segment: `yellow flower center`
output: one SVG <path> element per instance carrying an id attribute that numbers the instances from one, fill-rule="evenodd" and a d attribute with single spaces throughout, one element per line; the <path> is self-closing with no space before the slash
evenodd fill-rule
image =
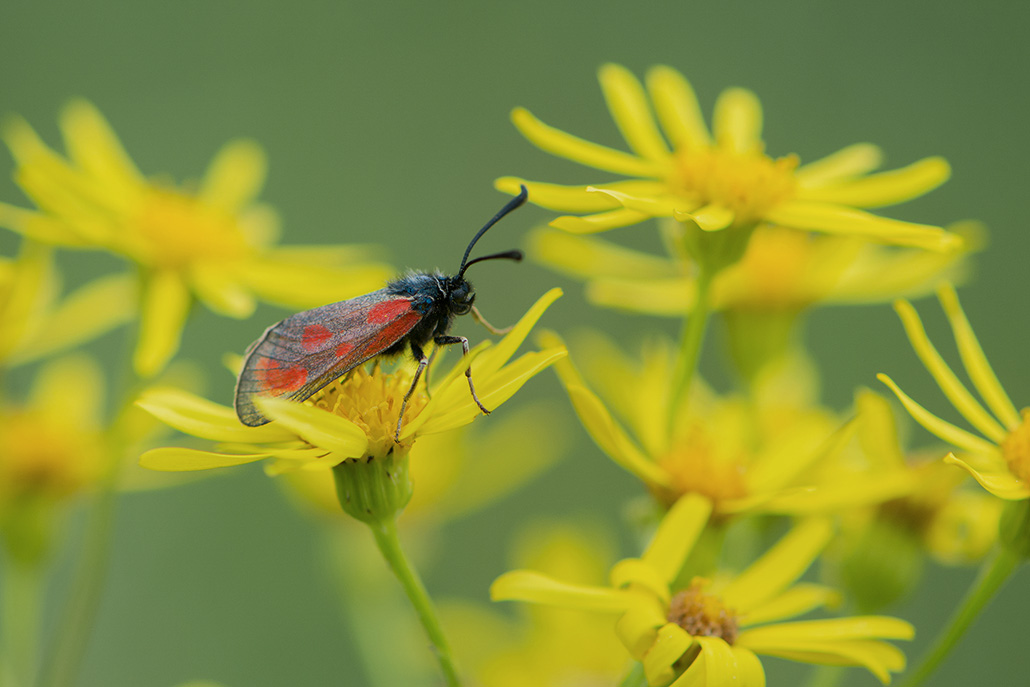
<path id="1" fill-rule="evenodd" d="M 670 451 L 658 461 L 661 468 L 670 478 L 672 485 L 672 493 L 658 495 L 670 505 L 683 495 L 692 492 L 701 494 L 716 502 L 744 497 L 748 494 L 745 479 L 745 464 L 742 456 L 729 456 L 700 424 L 695 424 L 688 429 L 683 439 L 676 443 Z"/>
<path id="2" fill-rule="evenodd" d="M 244 255 L 248 249 L 245 237 L 240 229 L 237 217 L 221 210 L 191 195 L 174 190 L 150 186 L 147 190 L 142 207 L 133 222 L 140 245 L 130 247 L 130 251 L 143 262 L 163 267 L 179 268 L 201 260 L 230 260 Z"/>
<path id="3" fill-rule="evenodd" d="M 709 581 L 703 578 L 695 577 L 687 589 L 678 592 L 671 598 L 666 617 L 669 622 L 675 623 L 692 636 L 719 637 L 732 646 L 738 634 L 737 615 L 735 611 L 727 607 L 720 597 L 706 592 Z"/>
<path id="4" fill-rule="evenodd" d="M 774 159 L 760 153 L 734 153 L 720 148 L 715 147 L 699 149 L 679 149 L 674 155 L 674 167 L 668 182 L 672 188 L 688 198 L 698 207 L 714 204 L 734 211 L 736 225 L 758 221 L 773 207 L 794 196 L 796 187 L 794 172 L 800 162 L 795 155 Z"/>
<path id="5" fill-rule="evenodd" d="M 71 431 L 66 427 L 59 427 L 36 414 L 27 412 L 17 412 L 5 417 L 0 417 L 0 479 L 0 502 L 23 496 L 38 496 L 48 498 L 63 498 L 73 495 L 89 483 L 99 469 L 101 456 L 98 437 L 94 434 Z"/>
<path id="6" fill-rule="evenodd" d="M 1023 422 L 1006 436 L 1001 445 L 1002 453 L 1008 465 L 1009 470 L 1012 474 L 1025 483 L 1030 483 L 1030 408 L 1022 409 Z"/>
<path id="7" fill-rule="evenodd" d="M 341 379 L 328 386 L 311 398 L 308 402 L 349 420 L 363 429 L 369 440 L 368 455 L 372 457 L 385 456 L 396 448 L 395 436 L 402 402 L 411 387 L 412 373 L 406 369 L 398 369 L 391 373 L 384 373 L 377 363 L 370 372 L 360 366 Z M 408 400 L 403 422 L 408 423 L 419 414 L 428 402 L 428 398 L 421 383 Z M 404 447 L 410 447 L 413 437 L 402 443 Z"/>

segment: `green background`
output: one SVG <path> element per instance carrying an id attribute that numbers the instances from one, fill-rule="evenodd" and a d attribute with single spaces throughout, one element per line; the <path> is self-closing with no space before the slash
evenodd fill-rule
<path id="1" fill-rule="evenodd" d="M 805 162 L 861 140 L 882 145 L 890 168 L 936 153 L 953 163 L 953 178 L 942 190 L 889 212 L 892 216 L 939 224 L 970 217 L 986 221 L 992 235 L 975 280 L 960 293 L 989 356 L 1017 404 L 1026 400 L 1030 374 L 1025 358 L 1030 326 L 1026 313 L 1028 90 L 1030 5 L 1019 2 L 552 2 L 507 3 L 113 2 L 78 4 L 5 2 L 0 12 L 0 112 L 18 112 L 56 143 L 56 112 L 70 96 L 87 96 L 107 115 L 141 170 L 195 178 L 224 140 L 245 134 L 266 146 L 272 168 L 263 198 L 282 212 L 285 243 L 366 242 L 384 244 L 396 266 L 453 270 L 470 234 L 505 201 L 490 183 L 504 173 L 569 183 L 595 181 L 598 175 L 534 150 L 510 125 L 507 114 L 515 104 L 585 138 L 622 147 L 595 82 L 596 67 L 608 60 L 624 64 L 640 75 L 649 64 L 668 63 L 690 77 L 708 114 L 719 90 L 736 84 L 756 91 L 765 107 L 765 136 L 770 154 L 798 153 Z M 162 686 L 204 676 L 234 687 L 365 683 L 333 600 L 331 582 L 319 563 L 317 534 L 256 466 L 176 489 L 126 496 L 121 503 L 109 581 L 80 683 L 81 687 Z M 570 457 L 527 490 L 444 532 L 426 583 L 441 596 L 470 590 L 484 600 L 489 582 L 506 568 L 506 543 L 524 520 L 600 513 L 612 524 L 637 485 L 595 450 L 578 429 Z M 826 399 L 845 408 L 856 384 L 874 385 L 874 373 L 888 370 L 909 393 L 946 418 L 956 418 L 916 361 L 889 306 L 817 311 L 809 321 L 809 341 L 823 366 Z M 934 681 L 933 685 L 1026 684 L 1030 661 L 1025 642 L 1030 613 L 1026 574 L 1016 574 Z M 577 286 L 532 265 L 495 264 L 474 274 L 481 307 L 493 322 L 510 322 L 547 288 L 560 283 L 568 294 L 548 315 L 551 326 L 594 325 L 633 340 L 650 331 L 673 332 L 674 323 L 587 309 Z M 182 354 L 205 362 L 214 399 L 228 402 L 232 383 L 217 364 L 224 351 L 239 351 L 284 312 L 268 307 L 241 323 L 199 312 L 187 333 Z M 970 570 L 935 570 L 911 602 L 896 610 L 920 629 L 908 655 L 915 658 L 973 576 Z M 531 207 L 488 235 L 480 250 L 506 250 L 547 213 Z M 113 259 L 87 254 L 71 281 L 118 265 Z M 934 340 L 945 341 L 946 330 L 935 302 L 920 304 Z M 90 347 L 111 361 L 120 354 L 123 337 L 116 333 Z M 548 374 L 533 382 L 529 395 L 559 397 L 558 385 Z M 769 660 L 771 684 L 789 684 L 794 673 Z M 0 200 L 25 202 L 4 173 Z M 648 247 L 650 233 L 625 231 L 623 240 Z M 59 561 L 62 577 L 78 540 L 71 536 Z M 717 378 L 718 357 L 712 346 L 704 364 Z M 479 338 L 479 329 L 464 321 L 455 331 Z M 874 684 L 873 678 L 854 671 L 850 684 Z M 0 250 L 9 255 L 17 243 L 0 235 Z"/>

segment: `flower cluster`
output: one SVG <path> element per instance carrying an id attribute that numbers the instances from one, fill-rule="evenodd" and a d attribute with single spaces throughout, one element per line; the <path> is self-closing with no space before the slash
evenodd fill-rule
<path id="1" fill-rule="evenodd" d="M 608 64 L 598 73 L 605 100 L 628 151 L 592 143 L 544 123 L 521 107 L 511 113 L 516 127 L 535 147 L 619 179 L 572 186 L 502 176 L 495 188 L 517 196 L 471 240 L 456 277 L 422 273 L 391 281 L 373 249 L 357 246 L 278 246 L 278 215 L 258 198 L 266 172 L 265 154 L 255 141 L 235 140 L 219 151 L 199 181 L 178 183 L 140 171 L 96 107 L 74 100 L 60 114 L 64 153 L 53 149 L 21 118 L 9 118 L 0 135 L 14 157 L 16 181 L 32 205 L 0 203 L 0 225 L 20 237 L 17 254 L 0 257 L 0 371 L 37 364 L 28 394 L 13 393 L 0 375 L 0 547 L 10 570 L 1 589 L 4 682 L 34 684 L 37 657 L 9 637 L 38 634 L 42 585 L 69 504 L 81 496 L 92 500 L 81 576 L 44 667 L 56 685 L 74 676 L 92 620 L 120 489 L 183 484 L 172 475 L 262 463 L 317 526 L 367 673 L 379 684 L 421 684 L 438 669 L 448 685 L 617 685 L 624 687 L 765 687 L 770 661 L 862 668 L 886 684 L 908 664 L 898 642 L 914 638 L 917 627 L 888 613 L 923 579 L 926 558 L 944 565 L 982 565 L 984 573 L 908 683 L 919 684 L 949 654 L 991 595 L 1030 553 L 1030 412 L 1017 410 L 990 364 L 955 294 L 984 240 L 984 228 L 971 220 L 943 226 L 898 220 L 869 211 L 927 195 L 949 179 L 950 166 L 938 156 L 882 172 L 880 149 L 863 142 L 811 162 L 766 153 L 758 96 L 738 87 L 719 94 L 709 129 L 690 83 L 670 67 L 653 67 L 642 83 L 622 66 Z M 590 439 L 640 495 L 620 509 L 635 549 L 616 557 L 612 523 L 526 522 L 513 567 L 490 585 L 491 600 L 528 602 L 513 619 L 468 598 L 448 602 L 442 615 L 418 573 L 447 529 L 441 527 L 525 486 L 560 457 L 578 434 Z M 527 233 L 526 253 L 542 265 L 584 283 L 589 304 L 678 321 L 679 332 L 618 341 L 601 332 L 537 328 L 562 291 L 550 288 L 507 331 L 493 329 L 477 311 L 463 269 L 483 259 L 523 257 L 515 250 L 467 260 L 482 232 L 527 199 L 562 215 Z M 881 373 L 892 396 L 858 385 L 850 408 L 833 408 L 821 399 L 819 360 L 806 349 L 803 320 L 815 307 L 893 303 L 917 357 L 971 430 L 936 416 Z M 177 353 L 195 303 L 231 318 L 250 318 L 260 301 L 306 311 L 273 326 L 240 358 L 243 342 L 225 360 L 239 377 L 232 406 L 208 399 L 229 397 L 229 379 L 202 384 Z M 932 342 L 910 300 L 934 293 L 940 299 L 970 384 L 961 380 Z M 63 288 L 55 254 L 103 250 L 132 269 L 95 275 L 72 291 Z M 117 385 L 79 347 L 131 322 L 132 353 Z M 511 401 L 524 385 L 551 367 L 563 393 L 545 402 Z M 499 338 L 474 345 L 448 333 L 452 318 L 469 313 Z M 621 244 L 616 228 L 658 232 L 654 254 Z M 721 324 L 723 373 L 708 365 L 711 321 Z M 906 439 L 908 415 L 936 438 L 913 448 Z M 576 474 L 570 491 L 595 488 L 590 475 Z M 415 637 L 398 582 L 425 635 Z M 448 345 L 461 343 L 462 355 L 446 364 Z M 166 426 L 187 437 L 157 439 Z"/>

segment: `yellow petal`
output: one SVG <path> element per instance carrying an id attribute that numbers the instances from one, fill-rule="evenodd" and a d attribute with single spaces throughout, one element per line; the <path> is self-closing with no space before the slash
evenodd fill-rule
<path id="1" fill-rule="evenodd" d="M 191 269 L 190 282 L 199 299 L 212 310 L 222 315 L 242 319 L 250 316 L 256 308 L 256 301 L 253 295 L 228 273 L 222 265 L 197 264 Z"/>
<path id="2" fill-rule="evenodd" d="M 634 279 L 642 275 L 655 278 L 672 277 L 678 270 L 673 262 L 665 258 L 623 247 L 595 237 L 571 235 L 563 232 L 539 228 L 530 232 L 527 239 L 528 251 L 531 257 L 562 273 L 582 278 L 602 277 L 618 277 Z"/>
<path id="3" fill-rule="evenodd" d="M 547 209 L 565 212 L 587 213 L 615 209 L 620 205 L 612 199 L 596 194 L 587 193 L 588 185 L 571 186 L 529 181 L 518 177 L 502 177 L 495 180 L 494 185 L 497 190 L 514 195 L 519 194 L 522 185 L 526 187 L 531 201 L 536 205 Z M 662 187 L 655 182 L 642 182 L 652 186 Z M 634 181 L 628 182 L 636 185 L 643 183 Z"/>
<path id="4" fill-rule="evenodd" d="M 776 656 L 792 660 L 810 663 L 829 665 L 853 665 L 865 667 L 885 684 L 890 683 L 890 672 L 896 672 L 904 669 L 905 663 L 904 654 L 895 647 L 884 642 L 864 640 L 829 642 L 798 642 L 794 641 L 780 642 L 769 641 L 764 643 L 752 642 L 750 638 L 745 636 L 750 630 L 738 636 L 738 643 L 757 653 Z"/>
<path id="5" fill-rule="evenodd" d="M 268 424 L 257 427 L 249 427 L 242 424 L 233 409 L 210 401 L 188 392 L 172 388 L 154 387 L 143 392 L 137 400 L 136 404 L 168 425 L 190 435 L 215 441 L 254 444 L 297 441 L 297 436 L 279 425 Z"/>
<path id="6" fill-rule="evenodd" d="M 833 530 L 829 521 L 821 518 L 812 518 L 796 526 L 762 557 L 739 575 L 720 592 L 727 605 L 744 614 L 773 597 L 799 578 L 804 573 L 830 540 Z"/>
<path id="7" fill-rule="evenodd" d="M 485 407 L 492 411 L 496 409 L 508 400 L 532 377 L 567 355 L 567 351 L 562 347 L 538 352 L 527 353 L 510 365 L 487 379 L 485 384 L 477 384 L 477 394 Z M 471 392 L 466 389 L 466 400 L 458 405 L 445 411 L 439 407 L 421 425 L 406 426 L 400 435 L 401 441 L 416 432 L 420 434 L 430 434 L 452 430 L 470 423 L 483 413 L 471 397 Z M 426 416 L 427 412 L 423 410 L 419 417 Z"/>
<path id="8" fill-rule="evenodd" d="M 894 303 L 894 307 L 902 322 L 910 342 L 918 357 L 956 409 L 979 431 L 996 443 L 1002 442 L 1007 432 L 987 412 L 965 387 L 940 355 L 929 339 L 918 315 L 912 305 L 908 301 L 899 300 Z"/>
<path id="9" fill-rule="evenodd" d="M 140 459 L 140 465 L 151 470 L 164 471 L 192 471 L 235 466 L 258 461 L 269 457 L 269 453 L 247 454 L 227 454 L 172 447 L 153 449 L 145 452 Z"/>
<path id="10" fill-rule="evenodd" d="M 948 318 L 964 365 L 973 383 L 989 407 L 1008 429 L 1014 429 L 1022 423 L 1018 412 L 993 371 L 962 309 L 953 286 L 947 283 L 938 289 L 938 296 Z"/>
<path id="11" fill-rule="evenodd" d="M 761 139 L 762 127 L 762 108 L 756 95 L 747 89 L 732 88 L 722 92 L 716 102 L 713 120 L 713 127 L 717 145 L 731 152 L 740 154 L 759 153 L 763 152 L 764 145 Z"/>
<path id="12" fill-rule="evenodd" d="M 997 451 L 996 447 L 991 443 L 981 438 L 940 419 L 933 415 L 903 392 L 891 378 L 883 374 L 878 374 L 877 378 L 891 389 L 902 403 L 911 416 L 926 429 L 948 443 L 974 453 L 987 455 Z"/>
<path id="13" fill-rule="evenodd" d="M 923 159 L 907 167 L 815 188 L 806 189 L 799 196 L 806 200 L 831 203 L 855 207 L 881 207 L 895 204 L 916 198 L 942 185 L 950 176 L 950 167 L 945 159 L 938 157 Z"/>
<path id="14" fill-rule="evenodd" d="M 756 625 L 780 620 L 786 618 L 798 616 L 820 607 L 838 604 L 841 599 L 840 593 L 830 588 L 820 585 L 801 583 L 782 592 L 766 602 L 754 607 L 741 617 L 741 626 Z"/>
<path id="15" fill-rule="evenodd" d="M 858 437 L 865 455 L 877 471 L 884 469 L 893 470 L 906 468 L 906 460 L 898 439 L 898 432 L 893 412 L 886 397 L 862 387 L 856 394 L 855 404 L 859 423 Z"/>
<path id="16" fill-rule="evenodd" d="M 135 313 L 137 301 L 137 280 L 128 273 L 101 277 L 85 285 L 65 298 L 55 310 L 47 316 L 40 330 L 25 340 L 20 349 L 12 358 L 12 363 L 23 363 L 52 355 L 57 351 L 76 346 L 92 339 L 130 320 Z"/>
<path id="17" fill-rule="evenodd" d="M 267 167 L 267 163 L 264 151 L 259 144 L 250 140 L 236 140 L 228 143 L 218 152 L 208 167 L 199 189 L 198 196 L 204 203 L 215 207 L 229 214 L 234 214 L 255 199 L 264 184 Z"/>
<path id="18" fill-rule="evenodd" d="M 1016 477 L 1008 471 L 1000 455 L 997 456 L 997 470 L 975 469 L 970 463 L 959 458 L 950 452 L 944 459 L 946 463 L 957 465 L 965 469 L 987 490 L 994 495 L 1007 500 L 1020 500 L 1030 497 L 1030 486 L 1020 479 Z"/>
<path id="19" fill-rule="evenodd" d="M 24 349 L 28 338 L 34 334 L 59 336 L 58 332 L 45 331 L 49 328 L 42 321 L 42 316 L 49 307 L 59 286 L 51 247 L 23 239 L 19 256 L 8 264 L 6 283 L 0 283 L 0 355 L 0 359 Z"/>
<path id="20" fill-rule="evenodd" d="M 616 633 L 633 658 L 637 660 L 642 660 L 656 640 L 658 629 L 666 623 L 665 612 L 656 600 L 647 598 L 643 595 L 639 594 L 634 596 L 634 602 L 618 620 L 615 627 Z"/>
<path id="21" fill-rule="evenodd" d="M 961 239 L 938 227 L 907 222 L 880 217 L 860 210 L 832 204 L 804 201 L 799 199 L 782 204 L 768 211 L 764 219 L 784 226 L 832 234 L 849 235 L 894 244 L 915 246 L 930 250 L 945 251 L 952 250 L 961 245 Z"/>
<path id="22" fill-rule="evenodd" d="M 853 616 L 844 618 L 836 618 L 783 623 L 747 630 L 748 641 L 755 641 L 766 638 L 773 638 L 777 641 L 785 643 L 791 641 L 823 641 L 827 642 L 856 639 L 882 639 L 911 640 L 916 632 L 911 624 L 900 619 L 887 616 Z"/>
<path id="23" fill-rule="evenodd" d="M 661 578 L 670 584 L 679 574 L 685 560 L 707 523 L 712 511 L 712 505 L 709 500 L 695 493 L 690 493 L 678 500 L 663 518 L 650 544 L 642 557 L 643 561 L 657 572 Z"/>
<path id="24" fill-rule="evenodd" d="M 315 446 L 322 448 L 335 454 L 341 458 L 363 456 L 368 446 L 368 438 L 362 429 L 349 420 L 317 407 L 278 398 L 257 396 L 254 401 L 262 413 Z"/>
<path id="25" fill-rule="evenodd" d="M 708 205 L 691 212 L 684 212 L 680 211 L 674 212 L 674 216 L 680 221 L 693 221 L 704 231 L 711 232 L 724 230 L 732 224 L 736 216 L 733 211 L 725 207 L 717 205 Z"/>
<path id="26" fill-rule="evenodd" d="M 657 114 L 663 129 L 675 148 L 694 149 L 712 144 L 709 134 L 695 94 L 690 84 L 678 71 L 666 66 L 656 66 L 649 70 L 646 81 Z"/>
<path id="27" fill-rule="evenodd" d="M 612 417 L 600 399 L 587 388 L 578 372 L 567 358 L 558 362 L 555 368 L 568 394 L 579 419 L 591 437 L 603 451 L 615 462 L 649 484 L 660 486 L 668 486 L 668 477 L 652 461 L 648 460 L 616 421 Z M 562 339 L 551 333 L 541 334 L 541 344 L 546 346 L 563 345 Z"/>
<path id="28" fill-rule="evenodd" d="M 83 354 L 74 354 L 55 360 L 49 361 L 42 366 L 32 388 L 31 405 L 40 412 L 54 419 L 53 427 L 66 427 L 71 431 L 91 430 L 99 427 L 101 410 L 104 406 L 104 377 L 99 365 L 91 358 Z"/>
<path id="29" fill-rule="evenodd" d="M 591 193 L 605 195 L 617 201 L 622 207 L 642 213 L 650 217 L 672 217 L 675 213 L 689 210 L 690 206 L 686 205 L 679 199 L 664 192 L 660 194 L 650 196 L 634 195 L 618 190 L 597 186 L 588 186 L 587 191 Z"/>
<path id="30" fill-rule="evenodd" d="M 673 278 L 639 279 L 600 278 L 587 283 L 585 294 L 588 301 L 592 304 L 630 312 L 669 317 L 681 317 L 690 312 L 696 303 L 696 281 L 687 277 L 671 277 Z"/>
<path id="31" fill-rule="evenodd" d="M 610 581 L 612 586 L 616 588 L 627 588 L 632 586 L 637 590 L 644 589 L 663 603 L 667 603 L 670 598 L 669 580 L 658 570 L 638 558 L 620 560 L 612 569 L 610 573 Z"/>
<path id="32" fill-rule="evenodd" d="M 545 575 L 527 570 L 517 570 L 503 574 L 495 580 L 490 589 L 490 593 L 492 601 L 519 600 L 567 608 L 600 612 L 620 613 L 626 610 L 630 601 L 630 596 L 607 587 L 603 587 L 569 584 L 557 581 Z"/>
<path id="33" fill-rule="evenodd" d="M 637 224 L 649 218 L 648 214 L 624 207 L 619 209 L 582 216 L 561 216 L 550 222 L 550 226 L 576 234 L 589 234 Z"/>
<path id="34" fill-rule="evenodd" d="M 760 510 L 767 513 L 799 516 L 817 514 L 827 514 L 882 503 L 912 494 L 918 485 L 918 476 L 910 470 L 896 469 L 881 471 L 872 476 L 850 477 L 821 483 L 817 488 L 804 490 L 798 493 L 787 491 L 766 500 L 760 505 Z"/>
<path id="35" fill-rule="evenodd" d="M 802 189 L 814 189 L 867 174 L 881 165 L 883 155 L 880 148 L 870 143 L 860 143 L 849 146 L 823 158 L 804 165 L 796 170 L 795 178 Z"/>
<path id="36" fill-rule="evenodd" d="M 252 257 L 233 265 L 232 272 L 234 279 L 265 301 L 292 308 L 310 308 L 359 296 L 381 288 L 390 277 L 394 276 L 394 270 L 387 265 L 377 262 L 367 262 L 349 265 L 344 262 L 337 264 L 316 263 L 304 258 L 302 251 L 295 251 L 288 247 L 269 250 L 261 257 Z"/>
<path id="37" fill-rule="evenodd" d="M 701 659 L 704 663 L 706 678 L 706 684 L 712 687 L 737 687 L 739 683 L 736 656 L 727 642 L 719 637 L 700 636 L 695 638 L 702 650 Z"/>
<path id="38" fill-rule="evenodd" d="M 134 355 L 133 362 L 136 373 L 145 378 L 150 377 L 161 371 L 178 350 L 183 327 L 190 308 L 190 296 L 178 272 L 170 270 L 162 270 L 151 273 L 144 283 L 139 339 Z"/>
<path id="39" fill-rule="evenodd" d="M 661 178 L 666 170 L 664 165 L 587 141 L 549 126 L 545 124 L 523 108 L 515 108 L 511 114 L 512 121 L 522 134 L 533 144 L 549 153 L 572 160 L 593 168 L 634 177 Z"/>
<path id="40" fill-rule="evenodd" d="M 61 113 L 60 122 L 69 155 L 80 167 L 116 189 L 132 191 L 141 187 L 146 181 L 122 146 L 115 133 L 101 113 L 89 102 L 77 99 L 70 102 Z"/>
<path id="41" fill-rule="evenodd" d="M 674 676 L 674 665 L 691 646 L 695 639 L 675 623 L 667 623 L 658 630 L 654 643 L 644 657 L 643 662 L 645 674 L 650 685 L 667 684 Z"/>
<path id="42" fill-rule="evenodd" d="M 0 202 L 0 225 L 18 233 L 31 240 L 47 244 L 82 247 L 89 244 L 80 234 L 67 224 L 44 214 L 23 209 Z"/>
<path id="43" fill-rule="evenodd" d="M 737 674 L 739 682 L 739 687 L 765 687 L 766 682 L 763 668 L 761 662 L 753 652 L 743 647 L 733 646 L 732 651 L 737 663 Z"/>
<path id="44" fill-rule="evenodd" d="M 532 305 L 511 330 L 493 347 L 482 355 L 477 362 L 476 371 L 486 376 L 492 375 L 502 368 L 522 344 L 538 321 L 553 303 L 563 295 L 561 288 L 552 288 L 543 295 Z"/>
<path id="45" fill-rule="evenodd" d="M 669 150 L 658 129 L 651 112 L 644 91 L 636 77 L 624 67 L 610 63 L 603 66 L 599 72 L 599 79 L 608 107 L 617 126 L 630 147 L 641 157 L 659 162 L 667 160 L 670 155 Z"/>

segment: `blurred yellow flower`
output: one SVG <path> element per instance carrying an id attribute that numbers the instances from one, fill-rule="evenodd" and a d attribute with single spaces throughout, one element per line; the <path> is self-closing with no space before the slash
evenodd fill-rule
<path id="1" fill-rule="evenodd" d="M 57 508 L 93 485 L 107 466 L 107 447 L 100 419 L 100 410 L 103 406 L 103 384 L 101 370 L 91 358 L 75 356 L 48 362 L 39 370 L 26 403 L 16 404 L 5 399 L 0 400 L 0 527 L 7 549 L 16 558 L 34 559 L 45 553 L 50 539 L 49 529 Z"/>
<path id="2" fill-rule="evenodd" d="M 630 225 L 657 216 L 692 222 L 708 233 L 734 228 L 746 231 L 762 221 L 796 229 L 846 235 L 937 250 L 949 249 L 959 240 L 937 227 L 883 218 L 858 209 L 891 205 L 915 198 L 941 185 L 951 175 L 948 163 L 940 157 L 926 158 L 903 169 L 871 174 L 881 163 L 881 150 L 870 144 L 856 144 L 802 167 L 796 154 L 775 159 L 767 155 L 761 138 L 762 110 L 755 94 L 739 87 L 722 92 L 715 106 L 714 135 L 709 133 L 692 88 L 679 72 L 664 66 L 653 67 L 647 74 L 647 93 L 635 77 L 622 66 L 607 64 L 599 70 L 599 79 L 610 113 L 632 152 L 628 153 L 592 143 L 548 126 L 520 107 L 511 114 L 518 130 L 535 145 L 548 152 L 606 172 L 626 176 L 628 180 L 584 186 L 562 186 L 506 177 L 496 180 L 497 189 L 516 194 L 521 183 L 527 186 L 532 202 L 553 210 L 593 214 L 559 217 L 551 225 L 575 233 L 592 233 Z"/>
<path id="3" fill-rule="evenodd" d="M 964 249 L 936 252 L 879 245 L 844 236 L 820 236 L 769 225 L 757 227 L 741 260 L 715 275 L 712 287 L 712 309 L 731 312 L 754 313 L 772 312 L 795 313 L 814 305 L 877 303 L 901 297 L 919 297 L 932 292 L 943 280 L 961 281 L 968 270 L 968 249 L 978 244 L 979 226 L 971 222 L 949 227 L 965 240 Z M 586 282 L 586 298 L 595 305 L 660 316 L 681 317 L 693 311 L 697 296 L 697 279 L 679 256 L 665 257 L 630 249 L 594 236 L 581 236 L 540 228 L 529 235 L 529 254 L 544 264 L 570 276 Z"/>
<path id="4" fill-rule="evenodd" d="M 595 333 L 587 350 L 590 367 L 608 405 L 591 390 L 570 359 L 559 361 L 555 367 L 582 424 L 603 452 L 642 481 L 662 504 L 668 506 L 685 494 L 698 493 L 711 500 L 720 515 L 749 511 L 801 514 L 876 502 L 907 492 L 911 477 L 901 470 L 838 477 L 832 474 L 817 482 L 814 468 L 846 448 L 854 428 L 812 402 L 813 374 L 802 361 L 784 362 L 780 369 L 769 368 L 754 385 L 751 397 L 719 397 L 698 380 L 692 385 L 690 397 L 670 423 L 666 422 L 673 357 L 670 347 L 659 342 L 645 349 L 640 361 L 632 360 Z M 555 346 L 561 343 L 556 334 L 543 335 L 544 345 Z M 630 426 L 632 435 L 618 422 L 616 414 Z"/>
<path id="5" fill-rule="evenodd" d="M 908 301 L 898 301 L 895 306 L 914 350 L 950 402 L 983 437 L 971 433 L 935 416 L 904 393 L 890 377 L 881 373 L 878 378 L 890 387 L 916 421 L 939 438 L 962 451 L 961 457 L 949 452 L 944 461 L 964 468 L 988 491 L 1003 499 L 1020 500 L 1030 498 L 1030 413 L 1026 410 L 1018 411 L 1004 390 L 989 363 L 962 309 L 955 291 L 951 284 L 939 288 L 938 296 L 952 329 L 963 365 L 975 388 L 990 410 L 985 409 L 953 372 L 930 341 L 915 310 Z"/>
<path id="6" fill-rule="evenodd" d="M 798 525 L 751 566 L 737 574 L 680 582 L 684 562 L 711 516 L 711 504 L 700 495 L 688 495 L 676 503 L 664 517 L 650 545 L 640 558 L 625 559 L 611 569 L 609 587 L 568 583 L 533 571 L 519 570 L 504 574 L 494 582 L 490 592 L 493 600 L 519 600 L 610 614 L 616 619 L 615 632 L 631 656 L 641 663 L 648 683 L 651 687 L 737 684 L 747 687 L 765 685 L 764 669 L 756 653 L 810 663 L 863 666 L 885 683 L 906 665 L 904 655 L 884 639 L 911 639 L 915 631 L 908 623 L 891 617 L 869 616 L 778 623 L 836 601 L 834 590 L 818 585 L 796 582 L 829 542 L 833 532 L 828 522 L 817 518 Z"/>
<path id="7" fill-rule="evenodd" d="M 265 459 L 274 459 L 268 469 L 272 474 L 297 469 L 329 469 L 348 459 L 406 453 L 418 437 L 466 426 L 482 413 L 469 393 L 464 371 L 471 363 L 480 400 L 492 410 L 508 400 L 527 380 L 567 354 L 561 345 L 543 351 L 526 353 L 513 362 L 508 362 L 545 310 L 562 294 L 555 288 L 543 296 L 501 341 L 493 346 L 484 342 L 449 371 L 434 387 L 431 399 L 421 389 L 411 396 L 397 444 L 394 439 L 402 399 L 410 388 L 413 369 L 409 364 L 388 375 L 375 364 L 371 372 L 359 367 L 302 404 L 275 398 L 259 398 L 260 410 L 274 421 L 258 428 L 241 425 L 234 410 L 175 389 L 155 389 L 144 393 L 138 404 L 172 427 L 201 438 L 222 442 L 222 452 L 212 452 L 181 448 L 160 448 L 146 452 L 139 463 L 147 468 L 172 471 L 197 470 L 238 465 Z"/>
<path id="8" fill-rule="evenodd" d="M 0 257 L 0 365 L 11 365 L 39 359 L 85 342 L 129 320 L 135 307 L 135 286 L 129 275 L 113 275 L 97 278 L 59 300 L 59 277 L 53 264 L 52 249 L 42 244 L 25 240 L 17 257 L 13 259 Z"/>
<path id="9" fill-rule="evenodd" d="M 266 166 L 264 153 L 256 143 L 241 140 L 229 143 L 216 155 L 200 184 L 176 186 L 166 179 L 148 180 L 136 167 L 101 114 L 90 103 L 76 99 L 62 110 L 60 124 L 68 154 L 66 159 L 48 147 L 23 119 L 11 119 L 1 132 L 18 165 L 14 177 L 39 210 L 31 211 L 0 203 L 0 224 L 37 241 L 63 246 L 103 249 L 122 256 L 140 267 L 140 335 L 133 362 L 138 373 L 149 377 L 159 372 L 178 349 L 182 328 L 194 297 L 216 312 L 235 317 L 246 317 L 254 310 L 256 298 L 292 307 L 305 308 L 357 295 L 377 288 L 390 273 L 384 266 L 368 262 L 364 249 L 345 247 L 273 247 L 279 224 L 271 209 L 254 201 L 264 181 Z"/>
<path id="10" fill-rule="evenodd" d="M 453 636 L 456 652 L 475 684 L 484 687 L 564 687 L 617 684 L 627 669 L 629 661 L 610 627 L 574 610 L 552 607 L 521 607 L 519 617 L 513 621 L 498 612 L 470 602 L 453 602 L 443 606 L 443 615 L 454 630 Z M 522 532 L 516 547 L 516 564 L 565 580 L 587 585 L 604 584 L 605 573 L 612 559 L 608 537 L 602 530 L 550 520 L 532 525 Z"/>

